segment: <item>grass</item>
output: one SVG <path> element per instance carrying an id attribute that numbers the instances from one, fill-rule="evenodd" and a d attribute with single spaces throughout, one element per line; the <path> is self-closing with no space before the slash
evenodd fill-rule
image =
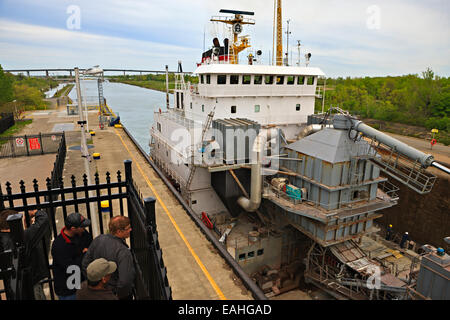
<path id="1" fill-rule="evenodd" d="M 149 89 L 165 92 L 166 88 L 165 82 L 153 80 L 147 80 L 143 81 L 137 80 L 120 80 L 112 79 L 109 81 L 114 82 L 120 82 L 126 84 L 133 85 Z M 169 89 L 174 89 L 174 85 L 173 83 L 169 83 Z"/>
<path id="2" fill-rule="evenodd" d="M 74 84 L 68 84 L 61 89 L 56 92 L 53 97 L 55 98 L 56 97 L 66 96 L 72 89 L 74 86 Z"/>

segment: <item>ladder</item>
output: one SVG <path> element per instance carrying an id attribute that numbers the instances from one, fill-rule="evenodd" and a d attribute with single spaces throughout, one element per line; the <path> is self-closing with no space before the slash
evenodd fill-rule
<path id="1" fill-rule="evenodd" d="M 101 111 L 104 104 L 103 89 L 103 84 L 102 86 L 103 79 L 99 78 L 97 79 L 98 87 L 99 105 L 99 110 Z"/>
<path id="2" fill-rule="evenodd" d="M 195 153 L 196 149 L 194 144 L 191 150 L 191 168 L 189 176 L 186 185 L 186 191 L 188 191 L 191 184 L 197 167 L 195 165 Z M 210 126 L 212 122 L 214 116 L 215 110 L 215 105 L 213 109 L 209 114 L 208 113 L 207 119 L 204 126 L 203 126 L 201 138 L 200 143 L 200 147 L 203 147 L 203 143 L 206 133 Z"/>

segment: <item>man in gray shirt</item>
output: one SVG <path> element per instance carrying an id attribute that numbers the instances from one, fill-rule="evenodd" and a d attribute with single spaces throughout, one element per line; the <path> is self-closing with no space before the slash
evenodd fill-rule
<path id="1" fill-rule="evenodd" d="M 117 295 L 119 299 L 132 299 L 135 277 L 135 269 L 133 256 L 125 240 L 130 237 L 131 227 L 129 218 L 124 216 L 115 216 L 110 220 L 109 227 L 109 234 L 100 235 L 94 239 L 82 261 L 82 269 L 85 275 L 88 265 L 96 259 L 102 258 L 116 263 L 117 269 L 112 275 L 107 285 Z"/>

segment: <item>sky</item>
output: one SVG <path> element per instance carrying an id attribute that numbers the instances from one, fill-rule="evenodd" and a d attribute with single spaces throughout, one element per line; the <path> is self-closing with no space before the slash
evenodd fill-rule
<path id="1" fill-rule="evenodd" d="M 210 23 L 209 18 L 220 15 L 219 9 L 230 9 L 255 12 L 253 16 L 247 17 L 255 20 L 255 25 L 246 25 L 242 34 L 249 35 L 253 52 L 260 49 L 263 53 L 259 63 L 270 64 L 273 48 L 273 24 L 274 0 L 57 0 L 0 0 L 0 63 L 4 69 L 49 68 L 87 68 L 98 64 L 103 68 L 162 70 L 169 64 L 169 70 L 176 70 L 178 61 L 182 61 L 184 71 L 194 71 L 204 49 L 209 49 L 215 36 L 221 40 L 228 35 L 224 24 Z M 287 48 L 286 27 L 289 19 L 289 52 L 291 64 L 296 64 L 298 57 L 297 40 L 301 41 L 300 65 L 304 66 L 304 54 L 310 52 L 312 56 L 309 66 L 321 68 L 326 75 L 332 77 L 396 76 L 410 74 L 420 74 L 429 67 L 439 76 L 450 77 L 450 0 L 438 0 L 283 0 L 283 51 Z M 249 52 L 243 51 L 240 56 L 242 63 Z"/>

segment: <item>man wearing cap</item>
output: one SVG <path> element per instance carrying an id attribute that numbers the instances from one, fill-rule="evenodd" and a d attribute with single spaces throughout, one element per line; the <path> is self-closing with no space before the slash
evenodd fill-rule
<path id="1" fill-rule="evenodd" d="M 130 237 L 131 227 L 129 218 L 124 216 L 114 216 L 109 223 L 109 234 L 103 234 L 96 237 L 82 261 L 83 272 L 87 272 L 87 266 L 93 261 L 99 258 L 104 258 L 109 261 L 114 261 L 117 265 L 117 269 L 113 274 L 107 285 L 110 287 L 120 300 L 132 299 L 133 295 L 135 276 L 135 269 L 133 256 L 125 240 Z"/>
<path id="2" fill-rule="evenodd" d="M 81 263 L 84 255 L 92 241 L 92 236 L 85 228 L 90 225 L 90 220 L 85 218 L 80 214 L 76 212 L 67 216 L 65 220 L 65 226 L 53 242 L 51 251 L 53 259 L 54 283 L 55 291 L 60 300 L 75 300 L 76 298 L 76 284 L 84 280 L 81 270 Z M 77 276 L 79 279 L 72 278 Z"/>
<path id="3" fill-rule="evenodd" d="M 108 261 L 104 258 L 100 258 L 95 260 L 89 264 L 86 271 L 87 275 L 87 280 L 81 284 L 81 289 L 77 291 L 76 296 L 77 300 L 118 300 L 117 296 L 112 292 L 112 290 L 105 287 L 106 283 L 110 280 L 112 274 L 116 271 L 117 267 L 116 263 L 112 261 Z"/>

